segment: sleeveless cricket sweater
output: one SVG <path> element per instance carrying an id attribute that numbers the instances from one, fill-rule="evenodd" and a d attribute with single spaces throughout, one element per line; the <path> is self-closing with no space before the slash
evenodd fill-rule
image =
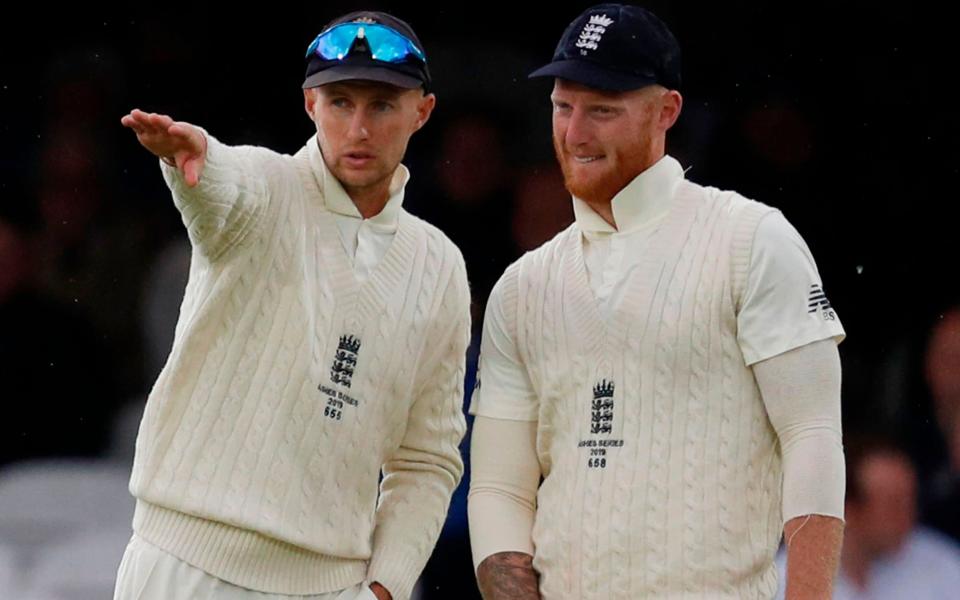
<path id="1" fill-rule="evenodd" d="M 747 367 L 737 341 L 737 304 L 745 283 L 754 233 L 762 216 L 773 209 L 740 196 L 684 181 L 638 267 L 633 272 L 622 301 L 605 319 L 590 288 L 583 261 L 581 235 L 575 224 L 510 267 L 504 281 L 505 310 L 516 310 L 518 348 L 539 401 L 537 450 L 543 474 L 533 536 L 544 598 L 770 598 L 777 587 L 773 559 L 781 532 L 781 469 L 779 448 L 751 370 Z"/>

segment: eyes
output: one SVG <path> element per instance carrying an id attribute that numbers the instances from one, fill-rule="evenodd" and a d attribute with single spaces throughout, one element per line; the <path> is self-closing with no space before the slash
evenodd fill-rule
<path id="1" fill-rule="evenodd" d="M 600 120 L 613 119 L 620 115 L 623 111 L 620 107 L 609 104 L 604 104 L 590 104 L 584 106 L 584 111 L 593 118 Z M 574 109 L 573 105 L 568 102 L 557 99 L 552 100 L 553 107 L 553 111 L 555 115 L 568 117 L 572 115 Z"/>
<path id="2" fill-rule="evenodd" d="M 601 105 L 599 106 L 595 106 L 590 109 L 592 113 L 598 116 L 614 116 L 620 113 L 617 109 L 611 106 Z"/>
<path id="3" fill-rule="evenodd" d="M 395 110 L 396 104 L 391 101 L 383 99 L 377 99 L 369 102 L 366 106 L 369 111 L 376 113 L 387 113 Z M 356 104 L 349 98 L 341 96 L 334 96 L 329 101 L 329 105 L 339 110 L 353 110 Z"/>
<path id="4" fill-rule="evenodd" d="M 561 101 L 554 100 L 552 103 L 553 105 L 553 110 L 555 114 L 559 114 L 568 115 L 572 112 L 572 106 L 568 103 Z"/>

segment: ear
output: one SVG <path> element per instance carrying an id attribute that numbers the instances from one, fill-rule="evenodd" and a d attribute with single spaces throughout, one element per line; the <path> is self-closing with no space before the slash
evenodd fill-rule
<path id="1" fill-rule="evenodd" d="M 436 96 L 432 93 L 428 93 L 418 100 L 417 111 L 417 118 L 414 131 L 417 131 L 423 127 L 429 119 L 436 104 Z"/>
<path id="2" fill-rule="evenodd" d="M 303 90 L 304 98 L 304 108 L 309 118 L 313 121 L 314 119 L 314 109 L 319 97 L 319 93 L 317 88 L 308 88 Z"/>
<path id="3" fill-rule="evenodd" d="M 681 111 L 683 102 L 681 94 L 675 90 L 666 90 L 661 98 L 660 125 L 664 132 L 669 129 L 676 123 Z"/>

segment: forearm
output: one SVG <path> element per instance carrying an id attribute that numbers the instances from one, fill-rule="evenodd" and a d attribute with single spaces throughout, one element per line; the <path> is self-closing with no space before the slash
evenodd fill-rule
<path id="1" fill-rule="evenodd" d="M 536 510 L 536 496 L 541 474 L 535 448 L 536 440 L 536 422 L 504 420 L 478 416 L 474 423 L 471 451 L 472 473 L 468 505 L 471 543 L 479 586 L 485 599 L 539 599 L 537 575 L 532 566 L 533 552 L 532 532 Z"/>
<path id="2" fill-rule="evenodd" d="M 462 406 L 465 352 L 469 337 L 469 300 L 467 283 L 461 263 L 455 281 L 447 291 L 437 321 L 438 332 L 428 338 L 435 341 L 424 358 L 424 373 L 415 389 L 418 398 L 411 407 L 403 440 L 383 466 L 380 503 L 377 510 L 372 553 L 368 573 L 369 581 L 378 581 L 389 590 L 395 600 L 405 600 L 431 553 L 446 516 L 451 496 L 463 474 L 463 463 L 459 447 L 466 429 Z"/>
<path id="3" fill-rule="evenodd" d="M 786 600 L 829 600 L 832 596 L 833 583 L 837 570 L 843 535 L 843 522 L 836 518 L 817 515 L 807 515 L 792 519 L 785 524 L 784 532 L 787 548 Z"/>
<path id="4" fill-rule="evenodd" d="M 458 428 L 443 441 L 450 452 L 427 451 L 409 447 L 401 447 L 384 467 L 385 476 L 381 484 L 381 501 L 377 510 L 372 552 L 367 574 L 368 580 L 380 582 L 398 600 L 408 598 L 416 580 L 430 556 L 446 516 L 450 498 L 462 475 L 462 465 L 454 438 L 462 436 L 462 429 Z"/>
<path id="5" fill-rule="evenodd" d="M 786 600 L 830 599 L 842 540 L 845 473 L 841 434 L 840 400 L 841 376 L 839 356 L 833 340 L 824 340 L 800 347 L 756 364 L 753 368 L 771 423 L 778 434 L 783 461 L 783 492 L 784 538 L 787 544 Z"/>
<path id="6" fill-rule="evenodd" d="M 536 422 L 514 421 L 479 416 L 474 420 L 471 450 L 472 473 L 468 498 L 468 512 L 471 544 L 475 568 L 490 555 L 505 552 L 514 552 L 533 555 L 532 533 L 536 511 L 536 495 L 541 475 L 535 448 L 536 440 Z"/>
<path id="7" fill-rule="evenodd" d="M 533 557 L 528 554 L 516 552 L 501 552 L 488 557 L 481 562 L 477 571 L 478 582 L 482 596 L 486 600 L 540 600 L 538 585 L 538 576 L 532 565 Z"/>

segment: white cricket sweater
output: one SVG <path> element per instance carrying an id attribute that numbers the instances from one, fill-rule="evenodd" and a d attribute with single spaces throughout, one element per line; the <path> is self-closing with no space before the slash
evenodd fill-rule
<path id="1" fill-rule="evenodd" d="M 250 589 L 282 594 L 311 594 L 343 589 L 366 579 L 380 581 L 399 600 L 407 598 L 431 552 L 463 468 L 458 448 L 465 429 L 462 408 L 464 356 L 469 336 L 469 292 L 462 255 L 440 231 L 402 210 L 390 249 L 362 284 L 356 281 L 332 215 L 324 203 L 324 188 L 340 184 L 328 173 L 314 138 L 293 157 L 256 147 L 229 147 L 208 136 L 207 162 L 199 186 L 188 189 L 176 169 L 163 169 L 195 250 L 172 352 L 149 397 L 138 437 L 130 489 L 137 499 L 134 528 L 144 539 L 221 579 Z"/>
<path id="2" fill-rule="evenodd" d="M 544 598 L 770 598 L 777 586 L 773 557 L 781 531 L 781 455 L 753 375 L 737 342 L 737 304 L 743 295 L 754 236 L 760 219 L 773 209 L 738 196 L 684 181 L 625 287 L 621 301 L 605 316 L 592 292 L 584 265 L 581 234 L 575 225 L 513 265 L 502 279 L 505 308 L 515 312 L 517 347 L 538 401 L 537 451 L 544 479 L 538 493 L 533 539 L 536 549 L 534 561 Z"/>

